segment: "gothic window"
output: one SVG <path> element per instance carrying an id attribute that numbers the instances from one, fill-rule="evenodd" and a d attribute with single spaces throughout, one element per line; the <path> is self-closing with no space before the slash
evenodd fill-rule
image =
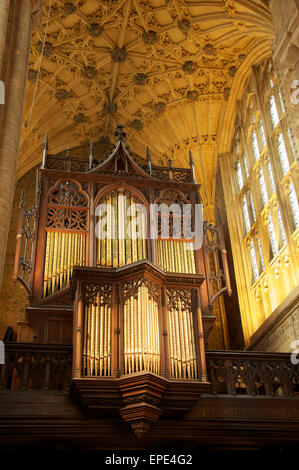
<path id="1" fill-rule="evenodd" d="M 246 178 L 250 177 L 249 176 L 249 171 L 247 159 L 245 154 L 243 154 L 243 159 L 245 174 Z"/>
<path id="2" fill-rule="evenodd" d="M 244 195 L 243 200 L 243 215 L 246 232 L 247 233 L 248 233 L 251 227 L 250 219 L 248 209 L 246 197 Z"/>
<path id="3" fill-rule="evenodd" d="M 273 174 L 271 164 L 269 159 L 267 163 L 267 168 L 270 182 L 271 186 L 272 193 L 276 192 L 275 191 L 275 186 Z"/>
<path id="4" fill-rule="evenodd" d="M 276 127 L 279 122 L 279 117 L 276 104 L 275 99 L 273 95 L 271 95 L 270 102 L 270 114 L 273 127 L 274 128 Z"/>
<path id="5" fill-rule="evenodd" d="M 252 147 L 255 160 L 256 162 L 259 158 L 259 151 L 257 139 L 257 138 L 255 130 L 252 135 Z"/>
<path id="6" fill-rule="evenodd" d="M 273 222 L 271 215 L 272 214 L 269 214 L 268 221 L 268 226 L 270 238 L 271 247 L 273 256 L 277 256 L 276 255 L 278 252 L 278 247 L 276 239 L 274 227 Z"/>
<path id="7" fill-rule="evenodd" d="M 259 124 L 260 133 L 263 145 L 264 148 L 266 145 L 266 139 L 264 131 L 264 129 L 262 121 L 260 121 Z"/>
<path id="8" fill-rule="evenodd" d="M 281 166 L 283 174 L 284 175 L 288 172 L 290 167 L 287 153 L 283 136 L 282 134 L 279 134 L 278 141 L 278 150 L 280 158 Z"/>
<path id="9" fill-rule="evenodd" d="M 262 198 L 264 205 L 266 205 L 268 201 L 268 196 L 265 181 L 263 171 L 261 167 L 259 170 L 259 181 Z"/>
<path id="10" fill-rule="evenodd" d="M 250 251 L 251 261 L 253 273 L 254 281 L 256 281 L 257 280 L 259 276 L 259 272 L 257 260 L 255 250 L 254 244 L 253 240 L 250 240 Z"/>
<path id="11" fill-rule="evenodd" d="M 292 182 L 289 186 L 289 196 L 292 212 L 295 225 L 296 229 L 299 225 L 299 207 L 297 197 L 293 183 Z"/>

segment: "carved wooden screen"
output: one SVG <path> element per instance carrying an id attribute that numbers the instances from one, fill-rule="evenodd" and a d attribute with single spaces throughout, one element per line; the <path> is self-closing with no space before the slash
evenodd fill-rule
<path id="1" fill-rule="evenodd" d="M 97 219 L 96 234 L 97 238 L 96 259 L 96 265 L 99 267 L 113 267 L 124 266 L 137 261 L 147 258 L 147 216 L 145 206 L 139 197 L 134 193 L 121 187 L 112 189 L 101 196 L 97 203 Z M 139 222 L 135 224 L 135 216 Z M 138 208 L 136 214 L 134 206 Z"/>
<path id="2" fill-rule="evenodd" d="M 193 245 L 193 241 L 189 241 L 184 237 L 183 222 L 183 204 L 189 204 L 191 208 L 190 202 L 183 198 L 180 192 L 172 190 L 164 190 L 161 197 L 155 201 L 158 205 L 165 204 L 169 207 L 176 203 L 176 209 L 175 209 L 169 213 L 169 239 L 165 239 L 161 235 L 162 230 L 161 213 L 160 211 L 158 215 L 158 237 L 156 246 L 157 246 L 157 265 L 166 272 L 187 273 L 196 273 Z M 175 239 L 177 226 L 179 225 L 181 229 L 180 238 Z M 190 214 L 190 224 L 192 219 L 192 208 Z"/>
<path id="3" fill-rule="evenodd" d="M 123 298 L 124 334 L 124 373 L 127 374 L 146 370 L 158 374 L 160 373 L 160 352 L 158 306 L 159 288 L 146 280 L 135 280 L 122 285 Z"/>
<path id="4" fill-rule="evenodd" d="M 84 286 L 83 291 L 85 297 L 84 308 L 84 326 L 83 349 L 83 374 L 86 376 L 111 376 L 111 314 L 112 292 L 112 286 L 107 284 L 103 285 L 95 283 L 89 283 Z"/>
<path id="5" fill-rule="evenodd" d="M 43 295 L 46 297 L 68 286 L 72 275 L 73 266 L 84 266 L 86 261 L 86 241 L 88 210 L 88 196 L 82 189 L 78 182 L 59 180 L 49 192 L 48 201 L 48 207 L 46 233 L 46 247 L 44 271 L 44 284 Z"/>
<path id="6" fill-rule="evenodd" d="M 168 312 L 169 332 L 170 363 L 171 369 L 171 377 L 176 378 L 183 378 L 188 379 L 192 378 L 196 379 L 198 377 L 197 373 L 196 352 L 194 333 L 194 325 L 192 308 L 191 293 L 189 290 L 174 289 L 167 289 Z"/>

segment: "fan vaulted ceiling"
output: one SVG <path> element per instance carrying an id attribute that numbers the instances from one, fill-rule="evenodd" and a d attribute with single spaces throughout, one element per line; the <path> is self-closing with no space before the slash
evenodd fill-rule
<path id="1" fill-rule="evenodd" d="M 235 0 L 188 1 L 184 0 L 75 0 L 71 2 L 44 0 L 42 23 L 39 30 L 33 33 L 29 62 L 28 78 L 18 168 L 19 177 L 40 161 L 44 134 L 49 133 L 49 153 L 60 152 L 67 148 L 85 144 L 88 139 L 112 138 L 117 122 L 125 124 L 130 148 L 143 157 L 148 144 L 155 164 L 172 157 L 176 166 L 188 166 L 188 148 L 193 150 L 198 180 L 202 185 L 202 194 L 205 204 L 213 201 L 217 155 L 225 150 L 231 130 L 232 113 L 235 100 L 240 97 L 252 63 L 263 58 L 269 51 L 269 39 L 274 35 L 270 15 L 263 1 Z"/>

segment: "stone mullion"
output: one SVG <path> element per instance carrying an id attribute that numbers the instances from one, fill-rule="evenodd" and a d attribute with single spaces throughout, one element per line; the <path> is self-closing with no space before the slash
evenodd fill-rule
<path id="1" fill-rule="evenodd" d="M 256 94 L 259 107 L 264 125 L 264 128 L 268 153 L 268 157 L 270 161 L 272 168 L 276 191 L 277 200 L 280 208 L 281 216 L 285 231 L 287 243 L 288 244 L 292 268 L 293 277 L 298 268 L 298 263 L 296 255 L 296 248 L 292 236 L 292 230 L 287 216 L 288 210 L 284 194 L 281 185 L 280 170 L 279 166 L 280 164 L 274 157 L 276 154 L 276 150 L 273 145 L 270 119 L 264 109 L 263 102 L 260 90 L 258 86 L 259 79 L 261 78 L 261 69 L 253 68 L 253 74 L 255 82 Z"/>
<path id="2" fill-rule="evenodd" d="M 246 253 L 244 253 L 244 237 L 239 228 L 244 226 L 241 222 L 239 202 L 235 202 L 237 198 L 234 184 L 232 163 L 229 154 L 225 154 L 221 156 L 220 161 L 221 176 L 224 190 L 225 203 L 226 207 L 235 209 L 232 211 L 227 211 L 227 216 L 231 241 L 236 278 L 237 287 L 239 295 L 240 309 L 245 342 L 248 344 L 251 336 L 254 330 L 252 323 L 252 309 L 250 296 L 248 294 L 248 289 L 244 289 L 244 284 L 248 286 L 248 283 L 246 275 L 248 263 L 248 258 Z"/>

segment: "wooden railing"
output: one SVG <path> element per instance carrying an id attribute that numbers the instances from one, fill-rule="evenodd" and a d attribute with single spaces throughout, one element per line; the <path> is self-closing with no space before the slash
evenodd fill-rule
<path id="1" fill-rule="evenodd" d="M 43 390 L 68 390 L 70 386 L 71 382 L 72 352 L 72 346 L 60 345 L 47 345 L 27 343 L 5 343 L 5 364 L 0 365 L 0 389 Z"/>
<path id="2" fill-rule="evenodd" d="M 277 397 L 299 397 L 299 365 L 292 364 L 288 353 L 274 353 L 235 351 L 209 351 L 206 353 L 208 378 L 210 382 L 210 393 L 217 395 L 248 395 L 258 397 L 266 396 Z M 72 355 L 72 346 L 66 345 L 47 345 L 27 343 L 5 343 L 5 364 L 0 366 L 0 389 L 43 390 L 68 390 L 71 383 Z"/>
<path id="3" fill-rule="evenodd" d="M 232 351 L 211 351 L 206 353 L 207 359 L 207 367 L 208 377 L 211 384 L 211 393 L 218 394 L 263 396 L 282 397 L 291 397 L 295 395 L 299 396 L 299 365 L 292 364 L 290 353 L 276 353 Z"/>

